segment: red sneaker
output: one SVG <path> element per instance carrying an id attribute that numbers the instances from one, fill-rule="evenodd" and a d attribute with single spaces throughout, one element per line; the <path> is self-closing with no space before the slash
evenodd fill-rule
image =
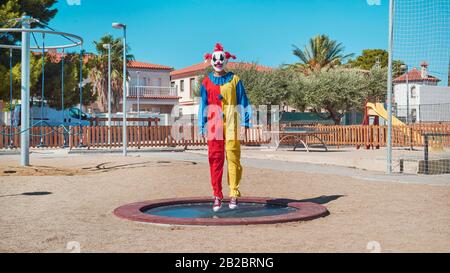
<path id="1" fill-rule="evenodd" d="M 214 212 L 218 212 L 221 209 L 222 205 L 222 200 L 220 198 L 216 197 L 214 199 L 213 210 Z"/>

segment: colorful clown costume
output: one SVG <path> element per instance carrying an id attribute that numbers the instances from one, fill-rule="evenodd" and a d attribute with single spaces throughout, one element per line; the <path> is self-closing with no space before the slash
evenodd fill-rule
<path id="1" fill-rule="evenodd" d="M 210 168 L 211 182 L 215 198 L 223 199 L 222 186 L 222 179 L 225 156 L 226 157 L 228 170 L 227 175 L 227 179 L 230 190 L 230 197 L 236 198 L 241 196 L 239 186 L 242 175 L 242 167 L 240 163 L 241 152 L 240 147 L 240 126 L 244 126 L 248 128 L 250 126 L 251 108 L 243 85 L 238 76 L 234 75 L 231 71 L 221 76 L 216 76 L 211 72 L 203 81 L 200 89 L 201 95 L 201 102 L 199 110 L 199 128 L 204 136 L 207 132 L 208 144 L 208 152 Z"/>

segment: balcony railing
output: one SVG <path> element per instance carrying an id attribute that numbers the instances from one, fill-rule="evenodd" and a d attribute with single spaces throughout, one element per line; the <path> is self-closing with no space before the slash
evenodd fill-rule
<path id="1" fill-rule="evenodd" d="M 128 97 L 138 97 L 143 98 L 164 97 L 175 97 L 177 96 L 177 92 L 175 87 L 171 87 L 151 86 L 130 86 L 128 92 Z"/>

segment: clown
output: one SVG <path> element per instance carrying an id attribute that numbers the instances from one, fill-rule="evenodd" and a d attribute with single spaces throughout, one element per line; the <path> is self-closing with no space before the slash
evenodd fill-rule
<path id="1" fill-rule="evenodd" d="M 227 175 L 227 179 L 230 190 L 230 198 L 229 209 L 236 209 L 238 205 L 238 199 L 241 195 L 239 190 L 239 186 L 242 175 L 242 167 L 240 163 L 240 155 L 241 157 L 239 134 L 239 125 L 246 129 L 250 126 L 251 108 L 243 85 L 238 76 L 225 70 L 229 60 L 237 58 L 228 52 L 225 52 L 221 44 L 216 44 L 213 54 L 205 54 L 205 61 L 210 61 L 214 71 L 204 78 L 200 89 L 201 99 L 199 111 L 199 126 L 201 135 L 207 134 L 208 144 L 208 155 L 209 159 L 211 180 L 214 196 L 213 210 L 216 212 L 220 210 L 222 206 L 223 195 L 222 190 L 222 181 L 224 162 L 226 156 L 228 169 Z"/>

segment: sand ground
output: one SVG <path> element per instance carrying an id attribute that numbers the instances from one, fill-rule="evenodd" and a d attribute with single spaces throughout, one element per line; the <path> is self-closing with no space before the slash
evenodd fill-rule
<path id="1" fill-rule="evenodd" d="M 78 242 L 82 252 L 370 252 L 367 245 L 379 244 L 381 252 L 450 252 L 450 187 L 415 183 L 402 183 L 361 179 L 341 173 L 308 172 L 287 170 L 278 170 L 261 166 L 246 166 L 241 187 L 243 194 L 250 196 L 262 196 L 303 200 L 307 199 L 326 205 L 330 212 L 329 216 L 311 221 L 272 225 L 221 227 L 169 227 L 133 222 L 117 218 L 111 212 L 122 204 L 153 199 L 210 195 L 208 166 L 203 155 L 197 155 L 191 159 L 185 159 L 185 153 L 151 153 L 133 154 L 126 158 L 116 154 L 91 154 L 67 155 L 50 153 L 32 156 L 32 168 L 18 168 L 19 157 L 15 155 L 0 155 L 0 252 L 69 252 L 68 242 Z M 268 158 L 267 164 L 279 164 Z M 330 167 L 317 165 L 318 170 Z"/>

